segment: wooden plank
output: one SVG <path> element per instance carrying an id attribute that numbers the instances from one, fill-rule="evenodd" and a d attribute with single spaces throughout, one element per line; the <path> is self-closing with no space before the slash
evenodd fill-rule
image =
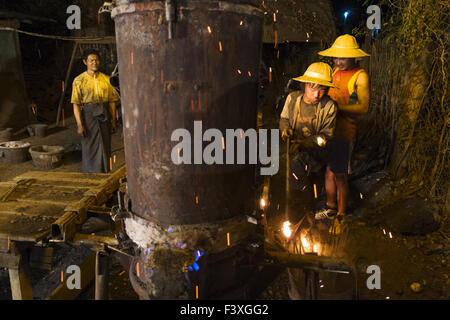
<path id="1" fill-rule="evenodd" d="M 34 201 L 8 201 L 0 204 L 0 215 L 18 215 L 50 217 L 59 218 L 64 212 L 64 206 L 60 204 L 54 204 L 42 202 Z"/>
<path id="2" fill-rule="evenodd" d="M 280 266 L 291 268 L 305 268 L 319 271 L 324 270 L 349 273 L 352 269 L 346 261 L 342 259 L 322 256 L 312 255 L 307 255 L 293 254 L 285 252 L 281 252 L 265 250 L 266 257 L 267 257 L 275 263 Z"/>
<path id="3" fill-rule="evenodd" d="M 102 184 L 106 180 L 101 180 L 89 181 L 85 180 L 81 181 L 69 180 L 51 180 L 43 178 L 41 179 L 35 179 L 31 185 L 36 185 L 45 186 L 49 188 L 56 187 L 64 188 L 65 187 L 72 188 L 76 188 L 81 186 L 86 188 L 90 188 L 98 186 Z M 2 191 L 8 188 L 17 184 L 16 181 L 8 181 L 4 182 L 0 182 L 0 196 L 2 193 Z"/>
<path id="4" fill-rule="evenodd" d="M 77 290 L 78 289 L 68 289 L 66 281 L 67 279 L 58 286 L 46 300 L 74 300 L 94 278 L 95 274 L 95 253 L 93 253 L 80 265 L 81 277 L 81 289 Z"/>
<path id="5" fill-rule="evenodd" d="M 0 266 L 6 268 L 12 268 L 10 269 L 18 268 L 20 261 L 20 256 L 12 255 L 14 254 L 4 252 L 0 252 Z"/>
<path id="6" fill-rule="evenodd" d="M 105 244 L 111 246 L 118 246 L 118 240 L 113 236 L 106 236 L 87 234 L 76 233 L 73 238 L 73 243 L 79 242 L 85 244 L 90 244 L 94 245 L 99 244 Z"/>
<path id="7" fill-rule="evenodd" d="M 56 220 L 56 217 L 36 217 L 17 214 L 12 214 L 4 215 L 0 214 L 0 238 L 6 238 L 10 237 L 10 240 L 24 241 L 37 242 L 50 233 L 50 227 L 52 223 Z"/>
<path id="8" fill-rule="evenodd" d="M 98 187 L 89 189 L 86 193 L 86 195 L 91 195 L 96 197 L 99 198 L 99 197 L 108 198 L 112 193 L 113 192 L 118 189 L 119 185 L 120 185 L 119 180 L 125 177 L 126 177 L 126 168 L 127 167 L 123 166 L 120 168 L 112 174 L 111 173 L 110 177 L 99 186 Z M 106 198 L 105 201 L 107 200 Z"/>
<path id="9" fill-rule="evenodd" d="M 31 283 L 27 276 L 26 276 L 24 271 L 19 268 L 17 269 L 9 268 L 9 274 L 12 297 L 13 300 L 32 300 L 33 298 Z"/>
<path id="10" fill-rule="evenodd" d="M 11 241 L 9 237 L 5 237 L 7 238 L 0 238 L 0 252 L 1 252 L 5 253 L 10 251 Z"/>
<path id="11" fill-rule="evenodd" d="M 50 270 L 52 269 L 53 257 L 53 248 L 51 247 L 34 247 L 31 249 L 30 258 L 30 266 L 34 268 L 38 268 L 44 270 Z"/>
<path id="12" fill-rule="evenodd" d="M 50 189 L 44 186 L 35 185 L 31 187 L 20 186 L 15 189 L 13 193 L 8 196 L 8 201 L 28 200 L 41 201 L 51 203 L 64 205 L 71 202 L 78 201 L 84 197 L 84 193 L 89 189 L 80 187 L 76 188 L 66 188 L 54 187 Z"/>
<path id="13" fill-rule="evenodd" d="M 88 173 L 70 172 L 54 171 L 50 174 L 45 171 L 30 171 L 14 178 L 13 181 L 18 181 L 24 179 L 31 179 L 53 181 L 68 181 L 81 183 L 85 182 L 92 183 L 101 183 L 108 178 L 111 174 L 103 173 Z"/>

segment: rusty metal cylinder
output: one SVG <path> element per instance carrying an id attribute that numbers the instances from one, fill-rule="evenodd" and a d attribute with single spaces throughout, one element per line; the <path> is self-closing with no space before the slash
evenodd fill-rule
<path id="1" fill-rule="evenodd" d="M 170 8 L 164 1 L 119 1 L 112 13 L 115 23 L 120 77 L 128 190 L 132 205 L 132 212 L 142 218 L 170 224 L 194 224 L 217 221 L 250 214 L 254 210 L 255 194 L 255 165 L 183 164 L 177 165 L 172 162 L 171 153 L 177 142 L 170 141 L 173 131 L 180 128 L 187 129 L 194 140 L 194 121 L 202 121 L 202 131 L 217 127 L 225 137 L 225 129 L 243 129 L 256 128 L 257 91 L 262 39 L 263 12 L 252 1 L 236 0 L 225 1 L 185 0 L 169 1 Z M 203 148 L 210 142 L 203 142 Z M 192 155 L 194 145 L 192 140 Z"/>

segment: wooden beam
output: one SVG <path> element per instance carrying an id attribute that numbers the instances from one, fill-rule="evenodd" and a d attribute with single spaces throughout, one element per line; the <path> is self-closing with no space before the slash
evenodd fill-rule
<path id="1" fill-rule="evenodd" d="M 292 253 L 274 251 L 266 250 L 265 253 L 267 258 L 277 265 L 289 268 L 305 268 L 313 270 L 319 271 L 323 270 L 333 272 L 349 273 L 353 270 L 346 261 L 342 259 L 322 256 L 313 255 L 309 255 L 291 254 Z"/>
<path id="2" fill-rule="evenodd" d="M 95 258 L 96 256 L 94 252 L 80 265 L 81 277 L 81 289 L 69 289 L 67 286 L 66 279 L 52 292 L 50 296 L 45 299 L 47 300 L 74 300 L 89 284 L 94 278 L 95 274 Z"/>
<path id="3" fill-rule="evenodd" d="M 38 247 L 34 246 L 36 247 L 31 248 L 30 259 L 30 266 L 33 268 L 38 268 L 44 270 L 52 270 L 53 254 L 53 248 L 51 247 L 43 248 L 45 247 Z"/>
<path id="4" fill-rule="evenodd" d="M 75 42 L 69 64 L 66 74 L 63 91 L 61 93 L 60 100 L 59 100 L 57 113 L 56 126 L 59 126 L 60 118 L 61 111 L 65 95 L 67 90 L 69 78 L 72 70 L 72 67 L 78 45 L 78 42 Z"/>
<path id="5" fill-rule="evenodd" d="M 32 300 L 33 298 L 31 283 L 27 276 L 26 276 L 24 271 L 20 268 L 15 269 L 13 268 L 9 268 L 9 274 L 12 297 L 13 300 Z"/>
<path id="6" fill-rule="evenodd" d="M 33 296 L 31 282 L 29 279 L 30 272 L 27 255 L 23 256 L 23 247 L 21 251 L 16 243 L 12 242 L 11 245 L 11 252 L 8 257 L 11 264 L 8 266 L 11 291 L 13 300 L 32 300 Z"/>
<path id="7" fill-rule="evenodd" d="M 84 244 L 95 245 L 99 245 L 118 246 L 118 240 L 113 236 L 106 236 L 87 234 L 76 233 L 73 238 L 73 243 L 75 243 L 79 242 Z"/>

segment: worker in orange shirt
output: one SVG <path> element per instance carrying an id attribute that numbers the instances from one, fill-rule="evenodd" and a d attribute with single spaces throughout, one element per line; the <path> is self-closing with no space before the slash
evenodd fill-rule
<path id="1" fill-rule="evenodd" d="M 354 36 L 348 35 L 344 35 L 337 38 L 331 48 L 323 51 L 319 52 L 320 55 L 334 58 L 335 67 L 333 70 L 333 83 L 336 87 L 330 88 L 328 94 L 338 105 L 338 111 L 335 135 L 329 144 L 330 159 L 327 165 L 325 177 L 326 201 L 326 205 L 324 209 L 319 211 L 315 214 L 315 219 L 317 220 L 338 218 L 340 222 L 346 213 L 347 207 L 347 202 L 349 190 L 348 185 L 348 175 L 350 172 L 350 157 L 353 143 L 356 136 L 356 121 L 359 116 L 366 113 L 369 107 L 370 93 L 369 77 L 366 71 L 358 65 L 356 58 L 370 56 L 359 48 L 358 44 Z"/>

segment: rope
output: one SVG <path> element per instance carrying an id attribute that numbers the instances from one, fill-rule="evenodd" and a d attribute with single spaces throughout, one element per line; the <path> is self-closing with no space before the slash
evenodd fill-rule
<path id="1" fill-rule="evenodd" d="M 90 37 L 74 37 L 60 36 L 48 35 L 31 32 L 21 30 L 9 27 L 0 27 L 0 31 L 14 31 L 20 33 L 21 33 L 32 36 L 46 38 L 58 40 L 77 41 L 81 41 L 85 40 L 90 41 L 96 41 L 109 39 L 113 38 L 112 36 L 108 37 L 88 38 Z"/>

